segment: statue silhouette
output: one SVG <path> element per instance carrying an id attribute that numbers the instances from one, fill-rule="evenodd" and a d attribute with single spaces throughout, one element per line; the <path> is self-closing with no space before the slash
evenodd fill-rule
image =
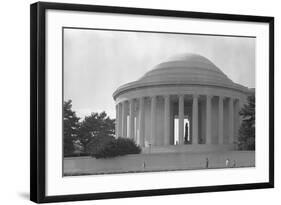
<path id="1" fill-rule="evenodd" d="M 185 126 L 185 130 L 184 143 L 187 144 L 188 142 L 188 125 L 186 122 Z"/>

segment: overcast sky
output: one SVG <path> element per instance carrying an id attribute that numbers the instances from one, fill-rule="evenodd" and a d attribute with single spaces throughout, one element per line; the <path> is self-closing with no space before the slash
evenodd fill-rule
<path id="1" fill-rule="evenodd" d="M 231 79 L 235 82 L 251 88 L 255 88 L 255 39 L 253 38 L 210 36 L 179 34 L 168 34 L 118 31 L 108 31 L 76 29 L 64 29 L 64 100 L 72 99 L 73 105 L 73 109 L 80 118 L 93 112 L 98 112 L 105 111 L 113 118 L 115 118 L 115 104 L 112 95 L 115 90 L 120 86 L 124 84 L 138 79 L 156 65 L 176 55 L 186 53 L 195 53 L 206 57 L 210 60 L 226 74 Z"/>

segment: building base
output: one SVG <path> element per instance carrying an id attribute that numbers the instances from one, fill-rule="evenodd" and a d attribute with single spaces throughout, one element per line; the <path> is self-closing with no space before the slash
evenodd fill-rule
<path id="1" fill-rule="evenodd" d="M 194 152 L 192 153 L 199 152 L 204 152 L 231 151 L 235 150 L 235 145 L 233 144 L 225 144 L 221 145 L 213 144 L 188 144 L 186 145 L 175 145 L 163 146 L 159 146 L 143 147 L 142 149 L 142 153 L 148 153 L 146 154 L 153 153 L 169 153 L 188 152 Z"/>

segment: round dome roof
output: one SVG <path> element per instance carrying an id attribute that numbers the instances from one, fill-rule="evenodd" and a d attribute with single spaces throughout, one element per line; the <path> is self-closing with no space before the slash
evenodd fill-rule
<path id="1" fill-rule="evenodd" d="M 139 81 L 148 82 L 165 82 L 163 81 L 176 82 L 202 83 L 213 82 L 227 84 L 232 84 L 232 81 L 218 68 L 208 59 L 200 55 L 196 54 L 186 54 L 184 55 L 179 55 L 172 58 L 169 61 L 161 63 L 153 69 L 145 74 Z"/>
<path id="2" fill-rule="evenodd" d="M 142 87 L 152 86 L 171 85 L 195 85 L 216 86 L 240 90 L 245 92 L 246 88 L 238 84 L 233 83 L 217 66 L 208 59 L 200 55 L 196 54 L 185 54 L 181 55 L 177 55 L 165 62 L 161 63 L 156 66 L 137 81 L 123 85 L 116 90 L 113 95 L 114 97 L 121 92 L 131 89 Z"/>

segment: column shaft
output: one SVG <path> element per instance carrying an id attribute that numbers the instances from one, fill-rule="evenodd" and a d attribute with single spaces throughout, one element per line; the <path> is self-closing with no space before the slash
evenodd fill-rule
<path id="1" fill-rule="evenodd" d="M 212 135 L 211 122 L 212 124 L 211 118 L 212 120 L 211 113 L 211 108 L 212 106 L 211 101 L 212 97 L 210 96 L 206 96 L 206 144 L 211 144 L 212 138 L 211 140 Z"/>
<path id="2" fill-rule="evenodd" d="M 156 123 L 155 125 L 156 119 L 156 96 L 152 96 L 151 99 L 151 127 L 150 142 L 151 145 L 155 145 L 156 143 Z"/>
<path id="3" fill-rule="evenodd" d="M 126 132 L 126 124 L 127 120 L 126 117 L 127 119 L 126 112 L 126 103 L 124 100 L 122 103 L 122 137 L 125 137 L 123 138 L 127 137 Z"/>
<path id="4" fill-rule="evenodd" d="M 232 144 L 234 143 L 234 109 L 233 98 L 229 98 L 229 143 Z"/>
<path id="5" fill-rule="evenodd" d="M 237 107 L 238 111 L 237 109 L 238 121 L 238 130 L 240 128 L 242 120 L 242 117 L 239 113 L 242 108 L 241 100 L 239 99 L 237 99 Z"/>
<path id="6" fill-rule="evenodd" d="M 129 115 L 129 120 L 130 118 L 129 123 L 129 127 L 130 125 L 129 130 L 129 137 L 132 139 L 134 139 L 134 101 L 132 98 L 129 102 L 130 107 L 129 110 L 130 108 Z"/>
<path id="7" fill-rule="evenodd" d="M 145 146 L 145 142 L 144 131 L 145 127 L 144 126 L 144 99 L 142 96 L 139 100 L 139 142 L 140 146 Z"/>
<path id="8" fill-rule="evenodd" d="M 179 119 L 178 123 L 179 128 L 178 132 L 179 136 L 179 144 L 184 144 L 184 139 L 183 141 L 184 137 L 184 95 L 180 95 L 179 98 L 179 104 L 178 113 Z"/>
<path id="9" fill-rule="evenodd" d="M 122 135 L 122 108 L 121 103 L 118 103 L 118 137 L 121 137 Z"/>
<path id="10" fill-rule="evenodd" d="M 241 117 L 239 113 L 242 108 L 241 100 L 239 99 L 237 100 L 238 106 L 237 104 L 238 108 L 238 114 L 237 112 L 238 116 L 238 123 L 237 130 L 238 128 L 237 132 L 239 135 L 239 130 L 241 125 L 242 119 L 242 115 Z"/>
<path id="11" fill-rule="evenodd" d="M 224 110 L 223 102 L 224 98 L 223 96 L 219 96 L 218 114 L 218 142 L 219 144 L 223 144 L 223 134 L 224 136 L 223 129 L 224 125 L 223 114 L 223 108 Z"/>
<path id="12" fill-rule="evenodd" d="M 115 128 L 115 135 L 117 139 L 119 136 L 119 104 L 116 104 L 116 113 Z"/>
<path id="13" fill-rule="evenodd" d="M 192 113 L 192 143 L 194 144 L 198 144 L 198 97 L 197 95 L 193 95 Z"/>
<path id="14" fill-rule="evenodd" d="M 170 97 L 169 95 L 164 97 L 164 145 L 166 146 L 170 144 Z"/>

